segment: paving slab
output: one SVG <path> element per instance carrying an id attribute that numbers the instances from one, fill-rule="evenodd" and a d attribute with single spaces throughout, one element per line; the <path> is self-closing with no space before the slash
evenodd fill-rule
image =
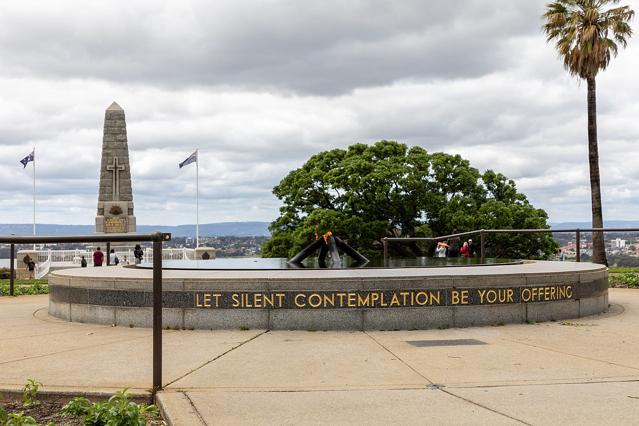
<path id="1" fill-rule="evenodd" d="M 530 424 L 557 425 L 629 425 L 638 423 L 639 403 L 639 380 L 629 382 L 549 385 L 479 388 L 465 388 L 452 390 L 453 393 L 496 410 L 499 410 Z"/>
<path id="2" fill-rule="evenodd" d="M 425 386 L 427 382 L 395 357 L 364 334 L 360 332 L 345 332 L 271 331 L 243 346 L 240 350 L 234 351 L 170 385 L 172 389 L 217 388 L 271 389 L 280 390 L 364 388 L 410 386 Z"/>
<path id="3" fill-rule="evenodd" d="M 452 424 L 461 425 L 512 425 L 521 423 L 508 417 L 436 390 L 423 389 L 419 390 L 368 390 L 346 391 L 280 392 L 186 392 L 189 398 L 206 424 L 245 425 L 297 425 L 301 424 L 316 425 L 350 425 L 355 424 L 378 425 L 407 424 L 422 425 Z M 176 398 L 175 393 L 162 393 L 160 400 Z"/>
<path id="4" fill-rule="evenodd" d="M 602 377 L 630 378 L 634 377 L 639 378 L 639 369 L 629 366 L 611 363 L 606 360 L 577 356 L 558 350 L 551 350 L 533 345 L 521 344 L 511 338 L 504 339 L 500 327 L 486 329 L 475 328 L 442 332 L 374 332 L 368 333 L 398 357 L 434 383 L 444 383 L 448 385 L 458 385 L 474 383 L 493 384 L 504 384 L 537 381 L 571 381 L 576 379 L 591 380 Z M 410 344 L 412 342 L 446 341 L 462 343 L 458 345 L 437 345 L 426 347 L 417 347 Z M 463 344 L 465 340 L 482 342 L 482 345 L 471 345 Z M 521 333 L 525 333 L 526 327 L 521 327 Z"/>

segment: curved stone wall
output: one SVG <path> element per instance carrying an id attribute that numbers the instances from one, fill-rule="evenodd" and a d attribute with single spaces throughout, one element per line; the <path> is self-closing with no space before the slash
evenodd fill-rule
<path id="1" fill-rule="evenodd" d="M 325 330 L 332 329 L 367 330 L 428 329 L 545 321 L 580 317 L 605 312 L 608 306 L 608 272 L 604 266 L 587 263 L 549 262 L 527 262 L 517 265 L 465 267 L 332 270 L 163 271 L 163 327 L 178 329 L 218 329 L 233 328 Z M 141 327 L 150 327 L 152 323 L 152 271 L 133 268 L 104 267 L 73 269 L 53 272 L 49 279 L 49 314 L 70 321 Z"/>

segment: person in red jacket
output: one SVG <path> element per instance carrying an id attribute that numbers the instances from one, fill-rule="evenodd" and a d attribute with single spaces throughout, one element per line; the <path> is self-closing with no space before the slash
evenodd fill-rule
<path id="1" fill-rule="evenodd" d="M 469 257 L 470 253 L 470 249 L 468 243 L 469 242 L 464 242 L 463 245 L 460 250 L 460 254 L 464 257 Z"/>
<path id="2" fill-rule="evenodd" d="M 104 255 L 99 246 L 97 249 L 93 254 L 93 262 L 94 266 L 98 267 L 103 265 L 102 264 L 104 259 Z"/>

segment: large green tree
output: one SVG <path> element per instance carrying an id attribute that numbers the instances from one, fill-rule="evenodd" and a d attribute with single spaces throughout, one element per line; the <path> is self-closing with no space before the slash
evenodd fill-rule
<path id="1" fill-rule="evenodd" d="M 513 181 L 491 170 L 481 173 L 460 156 L 441 153 L 429 153 L 421 147 L 408 148 L 405 144 L 383 140 L 372 145 L 354 144 L 345 150 L 339 149 L 322 152 L 313 156 L 300 168 L 292 171 L 272 191 L 283 203 L 280 216 L 271 225 L 272 237 L 263 247 L 264 257 L 290 257 L 314 239 L 314 231 L 316 224 L 321 234 L 330 230 L 366 254 L 373 255 L 381 251 L 381 238 L 395 236 L 438 236 L 450 234 L 456 227 L 460 232 L 479 229 L 512 228 L 547 228 L 547 214 L 542 210 L 534 208 L 523 194 L 518 192 Z M 493 256 L 524 257 L 545 256 L 555 251 L 557 245 L 549 234 L 521 236 L 498 235 L 490 238 L 490 247 Z M 413 245 L 412 252 L 420 255 L 420 247 Z"/>
<path id="2" fill-rule="evenodd" d="M 596 77 L 599 72 L 606 69 L 612 57 L 617 55 L 619 46 L 625 47 L 632 33 L 629 23 L 635 13 L 627 6 L 617 6 L 620 0 L 558 0 L 549 4 L 543 17 L 546 21 L 543 27 L 548 42 L 554 41 L 567 71 L 572 75 L 587 81 L 588 138 L 592 217 L 592 227 L 597 228 L 603 227 L 603 223 L 598 152 L 596 104 Z M 603 233 L 593 233 L 593 262 L 607 264 Z"/>

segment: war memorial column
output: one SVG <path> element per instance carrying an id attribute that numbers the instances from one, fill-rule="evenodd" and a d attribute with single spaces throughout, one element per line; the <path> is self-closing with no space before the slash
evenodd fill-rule
<path id="1" fill-rule="evenodd" d="M 102 150 L 99 193 L 96 220 L 96 233 L 123 233 L 136 232 L 136 223 L 133 200 L 126 125 L 124 110 L 114 101 L 105 112 L 105 117 Z"/>

